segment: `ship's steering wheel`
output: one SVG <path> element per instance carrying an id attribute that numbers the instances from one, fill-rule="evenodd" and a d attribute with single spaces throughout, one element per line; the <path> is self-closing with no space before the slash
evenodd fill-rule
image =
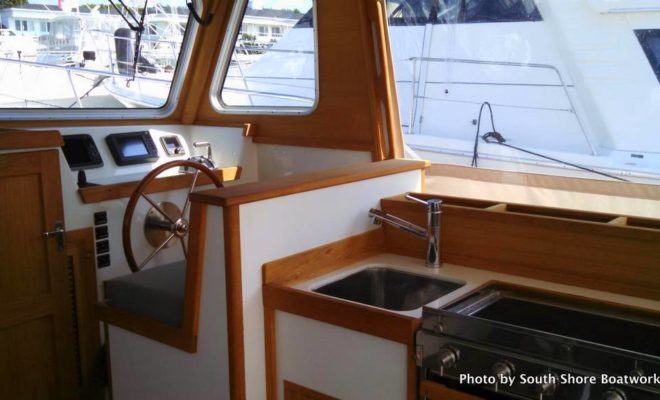
<path id="1" fill-rule="evenodd" d="M 176 160 L 160 165 L 146 175 L 138 185 L 129 200 L 124 216 L 122 230 L 122 239 L 125 256 L 132 273 L 141 271 L 148 262 L 162 250 L 175 244 L 177 240 L 181 243 L 184 256 L 187 259 L 187 249 L 184 240 L 190 229 L 186 214 L 190 201 L 190 195 L 195 188 L 200 172 L 207 176 L 216 187 L 222 187 L 222 181 L 212 170 L 198 162 L 187 160 Z M 154 191 L 149 186 L 160 174 L 169 169 L 185 167 L 193 177 L 183 204 L 181 208 L 170 202 L 156 202 L 147 194 Z M 144 229 L 146 239 L 155 249 L 141 262 L 137 263 L 134 256 L 131 237 L 131 230 L 135 208 L 141 198 L 147 201 L 152 207 L 145 218 Z"/>

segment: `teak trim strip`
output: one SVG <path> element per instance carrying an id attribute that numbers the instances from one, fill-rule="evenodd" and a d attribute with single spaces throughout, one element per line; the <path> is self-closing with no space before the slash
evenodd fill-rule
<path id="1" fill-rule="evenodd" d="M 181 327 L 174 327 L 154 319 L 134 314 L 124 310 L 104 304 L 99 304 L 97 308 L 100 317 L 106 324 L 110 324 L 193 354 L 197 351 L 197 344 L 200 309 L 203 266 L 203 260 L 205 241 L 203 240 L 206 230 L 206 222 L 207 205 L 192 203 L 190 211 L 190 226 L 194 228 L 189 233 L 184 302 L 182 323 Z"/>
<path id="2" fill-rule="evenodd" d="M 59 131 L 54 130 L 36 131 L 19 130 L 15 131 L 0 131 L 0 150 L 34 149 L 39 148 L 47 148 L 60 147 L 64 145 L 63 139 Z"/>
<path id="3" fill-rule="evenodd" d="M 383 253 L 385 249 L 384 235 L 381 229 L 375 229 L 370 231 L 314 248 L 306 251 L 264 264 L 262 271 L 263 283 L 276 283 L 290 286 L 326 274 L 335 270 L 339 267 L 343 267 L 376 254 Z"/>
<path id="4" fill-rule="evenodd" d="M 225 260 L 227 310 L 228 330 L 229 370 L 230 386 L 230 398 L 236 400 L 242 400 L 246 398 L 245 377 L 245 365 L 243 327 L 243 310 L 241 258 L 240 223 L 240 211 L 238 206 L 223 208 Z"/>
<path id="5" fill-rule="evenodd" d="M 394 174 L 404 172 L 424 169 L 429 165 L 427 161 L 398 159 L 378 162 L 351 166 L 311 173 L 295 175 L 263 182 L 255 182 L 246 184 L 194 193 L 190 196 L 193 201 L 226 207 L 298 193 Z"/>
<path id="6" fill-rule="evenodd" d="M 130 197 L 140 182 L 141 181 L 131 181 L 122 183 L 85 187 L 77 190 L 84 204 L 96 203 L 104 201 Z M 160 177 L 155 179 L 153 183 L 148 186 L 146 193 L 155 193 L 187 188 L 191 185 L 192 174 L 176 174 L 178 175 Z M 214 170 L 216 174 L 223 182 L 237 180 L 241 177 L 242 168 L 239 166 L 221 168 Z M 211 184 L 210 179 L 203 174 L 199 174 L 197 185 L 204 185 Z"/>

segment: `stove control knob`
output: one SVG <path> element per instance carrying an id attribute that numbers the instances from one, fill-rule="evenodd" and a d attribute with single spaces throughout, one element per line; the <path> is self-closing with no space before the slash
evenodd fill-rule
<path id="1" fill-rule="evenodd" d="M 498 392 L 499 388 L 499 384 L 503 379 L 503 377 L 509 378 L 515 373 L 515 369 L 514 365 L 510 362 L 505 360 L 506 361 L 499 361 L 493 364 L 491 370 L 492 374 L 495 378 L 494 392 Z"/>
<path id="2" fill-rule="evenodd" d="M 446 346 L 439 349 L 437 355 L 437 360 L 440 371 L 440 376 L 444 376 L 444 371 L 446 368 L 450 368 L 454 367 L 459 360 L 460 356 L 459 350 L 450 346 Z"/>
<path id="3" fill-rule="evenodd" d="M 601 397 L 602 400 L 626 400 L 627 398 L 625 394 L 621 389 L 615 388 L 610 388 L 605 391 Z"/>
<path id="4" fill-rule="evenodd" d="M 536 391 L 538 395 L 539 400 L 550 397 L 554 395 L 556 391 L 558 386 L 559 378 L 555 373 L 549 372 L 544 374 L 540 375 L 536 378 L 536 382 L 538 382 L 536 387 Z"/>

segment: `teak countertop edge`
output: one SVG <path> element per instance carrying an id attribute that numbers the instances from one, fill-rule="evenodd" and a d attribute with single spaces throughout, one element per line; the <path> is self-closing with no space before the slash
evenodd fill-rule
<path id="1" fill-rule="evenodd" d="M 426 161 L 416 160 L 397 159 L 365 164 L 361 164 L 316 172 L 285 177 L 263 182 L 256 182 L 224 188 L 213 189 L 191 194 L 191 201 L 224 207 L 238 205 L 292 194 L 320 189 L 333 186 L 405 172 L 428 168 L 430 163 Z"/>

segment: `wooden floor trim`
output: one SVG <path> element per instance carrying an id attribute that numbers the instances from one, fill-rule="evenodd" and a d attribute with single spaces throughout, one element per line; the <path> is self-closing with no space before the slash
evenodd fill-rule
<path id="1" fill-rule="evenodd" d="M 369 179 L 415 170 L 422 170 L 428 166 L 427 161 L 413 160 L 389 160 L 379 162 L 364 164 L 359 167 L 351 166 L 305 174 L 300 174 L 262 182 L 256 182 L 205 191 L 192 194 L 190 198 L 194 201 L 226 207 L 319 189 Z"/>

